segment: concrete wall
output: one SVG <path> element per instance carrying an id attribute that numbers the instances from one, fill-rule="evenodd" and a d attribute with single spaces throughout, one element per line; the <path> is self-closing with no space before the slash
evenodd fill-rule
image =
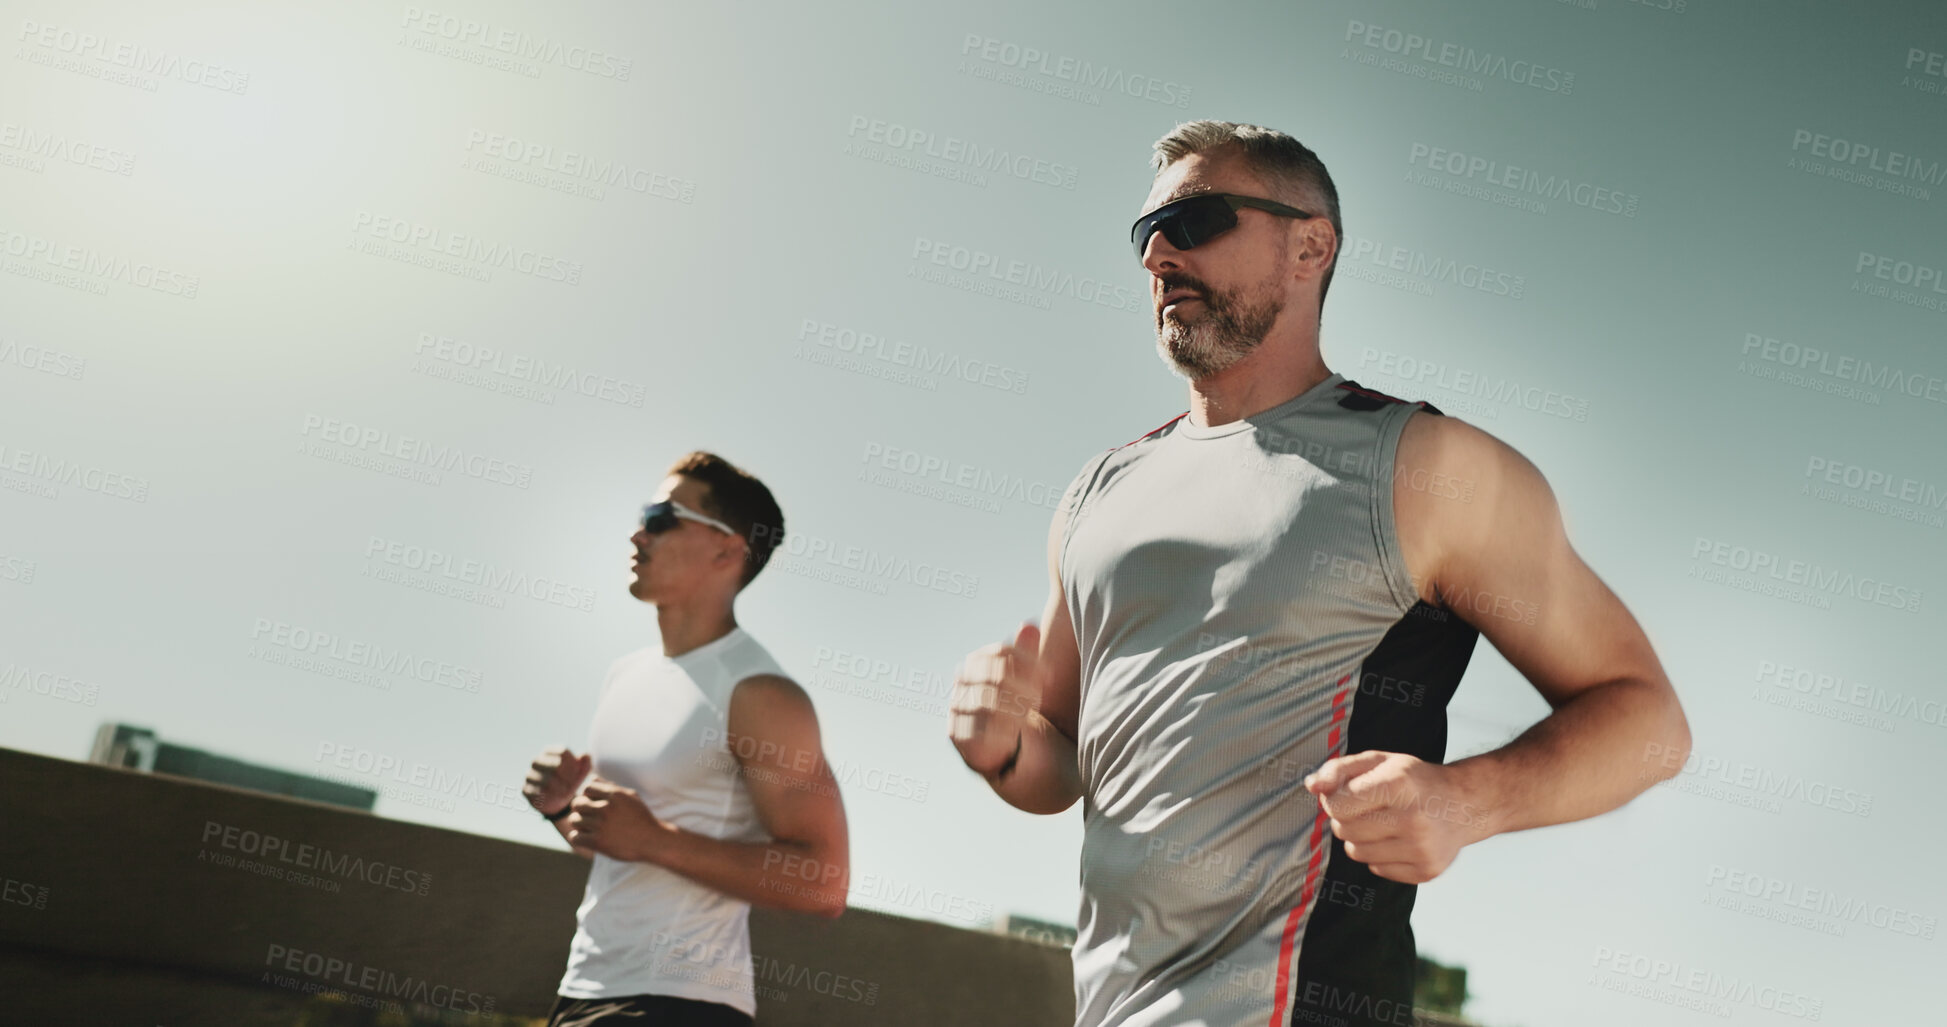
<path id="1" fill-rule="evenodd" d="M 334 979 L 349 996 L 382 997 L 380 980 L 424 982 L 413 993 L 469 1015 L 448 1021 L 483 1023 L 544 1014 L 563 966 L 588 863 L 569 853 L 384 819 L 320 804 L 0 749 L 0 1021 L 158 1025 L 357 1022 L 357 1004 L 323 1005 L 303 991 Z M 1074 1016 L 1067 950 L 856 909 L 833 921 L 754 909 L 751 919 L 762 1025 L 1068 1025 Z M 258 859 L 283 877 L 246 867 L 245 847 L 271 849 Z"/>

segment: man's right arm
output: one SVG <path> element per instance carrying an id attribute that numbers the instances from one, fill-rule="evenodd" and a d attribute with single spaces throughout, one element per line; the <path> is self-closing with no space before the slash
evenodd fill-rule
<path id="1" fill-rule="evenodd" d="M 536 810 L 544 815 L 565 812 L 592 767 L 592 755 L 578 755 L 563 747 L 551 747 L 534 760 L 524 783 L 523 795 Z M 592 860 L 594 851 L 574 844 L 568 837 L 568 817 L 562 816 L 552 821 L 552 825 L 576 853 Z"/>
<path id="2" fill-rule="evenodd" d="M 574 844 L 568 837 L 569 829 L 566 816 L 551 822 L 554 827 L 564 840 L 575 853 L 587 859 L 592 859 L 595 851 Z"/>
<path id="3" fill-rule="evenodd" d="M 1059 574 L 1060 549 L 1067 521 L 1066 503 L 1051 521 L 1047 545 L 1050 591 L 1039 628 L 1025 624 L 1013 642 L 987 647 L 968 656 L 955 687 L 953 739 L 965 762 L 984 777 L 998 795 L 1013 806 L 1033 813 L 1054 814 L 1067 810 L 1082 795 L 1075 743 L 1079 702 L 1079 653 Z"/>

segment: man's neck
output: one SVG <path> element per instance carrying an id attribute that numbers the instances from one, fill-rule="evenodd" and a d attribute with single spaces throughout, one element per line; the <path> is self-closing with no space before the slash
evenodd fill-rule
<path id="1" fill-rule="evenodd" d="M 1190 382 L 1190 422 L 1201 427 L 1218 426 L 1257 414 L 1295 398 L 1330 377 L 1332 372 L 1323 364 L 1314 335 L 1307 346 L 1302 339 L 1283 343 L 1269 339 L 1223 372 Z"/>
<path id="2" fill-rule="evenodd" d="M 737 627 L 731 607 L 712 604 L 708 606 L 676 605 L 665 604 L 657 606 L 657 616 L 665 657 L 676 657 L 721 638 Z"/>

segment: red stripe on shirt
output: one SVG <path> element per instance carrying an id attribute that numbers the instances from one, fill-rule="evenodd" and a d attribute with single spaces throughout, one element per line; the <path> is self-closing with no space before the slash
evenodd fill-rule
<path id="1" fill-rule="evenodd" d="M 1310 907 L 1328 843 L 1324 837 L 1329 819 L 1321 804 L 1314 820 L 1311 841 L 1312 851 L 1299 902 L 1290 912 L 1283 932 L 1275 981 L 1276 997 L 1269 1027 L 1284 1027 L 1296 933 L 1305 911 Z M 1350 691 L 1346 686 L 1354 676 L 1349 673 L 1338 682 L 1339 689 L 1334 693 L 1328 740 L 1328 759 L 1340 755 L 1344 733 L 1345 703 Z"/>
<path id="2" fill-rule="evenodd" d="M 1173 424 L 1187 415 L 1188 411 L 1187 411 L 1172 418 L 1167 422 L 1129 442 L 1118 448 L 1124 448 L 1151 436 Z"/>

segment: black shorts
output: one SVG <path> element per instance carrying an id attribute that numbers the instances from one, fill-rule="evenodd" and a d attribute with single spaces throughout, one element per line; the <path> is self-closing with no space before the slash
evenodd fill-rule
<path id="1" fill-rule="evenodd" d="M 730 1006 L 719 1003 L 656 995 L 639 995 L 616 998 L 578 999 L 558 996 L 547 1021 L 547 1027 L 751 1027 L 753 1021 L 750 1016 Z"/>

